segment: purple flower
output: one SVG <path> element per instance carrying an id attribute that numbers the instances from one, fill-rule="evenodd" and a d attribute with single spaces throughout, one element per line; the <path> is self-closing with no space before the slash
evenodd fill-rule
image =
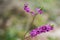
<path id="1" fill-rule="evenodd" d="M 43 32 L 41 32 L 42 30 L 38 28 L 36 33 L 39 34 Z"/>
<path id="2" fill-rule="evenodd" d="M 51 30 L 53 30 L 53 26 L 49 24 L 48 24 L 46 25 L 45 25 L 39 28 L 40 29 L 42 29 L 42 32 L 47 32 Z"/>
<path id="3" fill-rule="evenodd" d="M 37 36 L 35 35 L 39 34 L 47 32 L 50 32 L 48 31 L 53 30 L 53 26 L 49 24 L 48 25 L 44 25 L 31 31 L 30 34 L 32 37 Z"/>
<path id="4" fill-rule="evenodd" d="M 48 31 L 53 30 L 53 26 L 49 24 L 45 26 L 48 28 L 46 30 Z"/>
<path id="5" fill-rule="evenodd" d="M 42 14 L 43 11 L 39 8 L 36 8 L 36 11 L 40 14 Z"/>
<path id="6" fill-rule="evenodd" d="M 30 12 L 30 7 L 29 9 L 28 4 L 24 4 L 24 9 L 26 12 Z"/>
<path id="7" fill-rule="evenodd" d="M 26 7 L 25 10 L 26 12 L 30 12 L 30 8 Z"/>
<path id="8" fill-rule="evenodd" d="M 42 31 L 41 32 L 42 34 L 44 32 L 45 34 L 47 27 L 45 25 L 43 26 L 42 26 L 38 29 Z"/>
<path id="9" fill-rule="evenodd" d="M 24 6 L 24 10 L 27 12 L 32 14 L 32 15 L 36 14 L 34 12 L 29 9 L 31 8 L 29 8 L 27 3 L 25 3 Z M 36 11 L 40 14 L 42 14 L 43 11 L 39 8 L 36 8 Z"/>
<path id="10" fill-rule="evenodd" d="M 37 29 L 35 29 L 30 32 L 31 37 L 35 37 L 37 35 L 36 31 L 37 33 Z"/>

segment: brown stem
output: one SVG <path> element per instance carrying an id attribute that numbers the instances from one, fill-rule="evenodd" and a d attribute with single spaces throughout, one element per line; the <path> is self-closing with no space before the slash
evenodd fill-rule
<path id="1" fill-rule="evenodd" d="M 33 19 L 31 23 L 30 24 L 31 28 L 32 26 L 32 25 L 37 14 L 36 13 L 33 17 Z M 24 38 L 28 32 L 29 32 L 30 28 L 29 29 L 24 35 Z"/>

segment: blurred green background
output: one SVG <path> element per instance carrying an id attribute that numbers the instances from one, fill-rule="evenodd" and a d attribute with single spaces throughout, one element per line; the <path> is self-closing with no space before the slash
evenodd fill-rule
<path id="1" fill-rule="evenodd" d="M 30 27 L 32 29 L 35 28 L 45 24 L 54 24 L 54 27 L 55 27 L 54 31 L 52 33 L 55 34 L 55 35 L 52 36 L 49 36 L 46 38 L 47 40 L 60 40 L 60 35 L 59 34 L 60 32 L 59 32 L 60 30 L 58 32 L 57 34 L 55 34 L 57 32 L 57 29 L 60 29 L 60 0 L 0 0 L 0 40 L 24 40 L 24 35 L 28 30 L 30 31 L 28 32 L 28 34 L 25 35 L 29 35 L 29 33 L 31 30 L 29 30 Z M 32 17 L 31 14 L 24 11 L 24 4 L 27 2 L 29 4 L 29 7 L 31 8 L 31 10 L 33 10 L 33 11 L 37 11 L 35 10 L 36 8 L 42 8 L 43 9 L 43 14 L 40 15 L 39 13 L 34 20 L 33 24 L 32 24 L 32 28 L 30 24 L 32 20 L 33 16 Z M 58 34 L 58 36 L 56 36 Z M 56 31 L 56 32 L 55 32 Z M 44 35 L 43 35 L 44 36 Z M 46 36 L 46 35 L 45 35 Z M 40 39 L 39 40 L 40 40 Z M 43 40 L 43 39 L 42 40 Z"/>

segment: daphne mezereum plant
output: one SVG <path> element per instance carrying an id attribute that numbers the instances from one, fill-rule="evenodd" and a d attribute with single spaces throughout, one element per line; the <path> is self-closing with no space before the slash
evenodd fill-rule
<path id="1" fill-rule="evenodd" d="M 53 25 L 47 24 L 48 25 L 43 25 L 39 27 L 34 29 L 31 31 L 30 32 L 30 36 L 33 37 L 37 36 L 37 35 L 42 33 L 49 32 L 51 30 L 53 30 Z M 36 8 L 36 12 L 38 13 L 36 13 L 33 11 L 31 11 L 28 5 L 29 4 L 24 4 L 24 10 L 28 13 L 32 14 L 32 16 L 34 16 L 31 24 L 31 26 L 37 14 L 42 14 L 43 12 L 41 8 Z M 27 32 L 26 31 L 26 33 L 27 33 Z M 26 35 L 26 34 L 25 33 L 25 35 Z"/>

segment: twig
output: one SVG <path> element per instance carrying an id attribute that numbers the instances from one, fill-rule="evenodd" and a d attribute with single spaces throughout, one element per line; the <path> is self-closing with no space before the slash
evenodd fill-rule
<path id="1" fill-rule="evenodd" d="M 33 17 L 33 19 L 31 23 L 30 24 L 31 28 L 32 26 L 32 25 L 37 14 L 36 13 Z M 30 28 L 29 29 L 29 30 L 25 33 L 24 38 L 28 32 L 29 32 Z"/>

